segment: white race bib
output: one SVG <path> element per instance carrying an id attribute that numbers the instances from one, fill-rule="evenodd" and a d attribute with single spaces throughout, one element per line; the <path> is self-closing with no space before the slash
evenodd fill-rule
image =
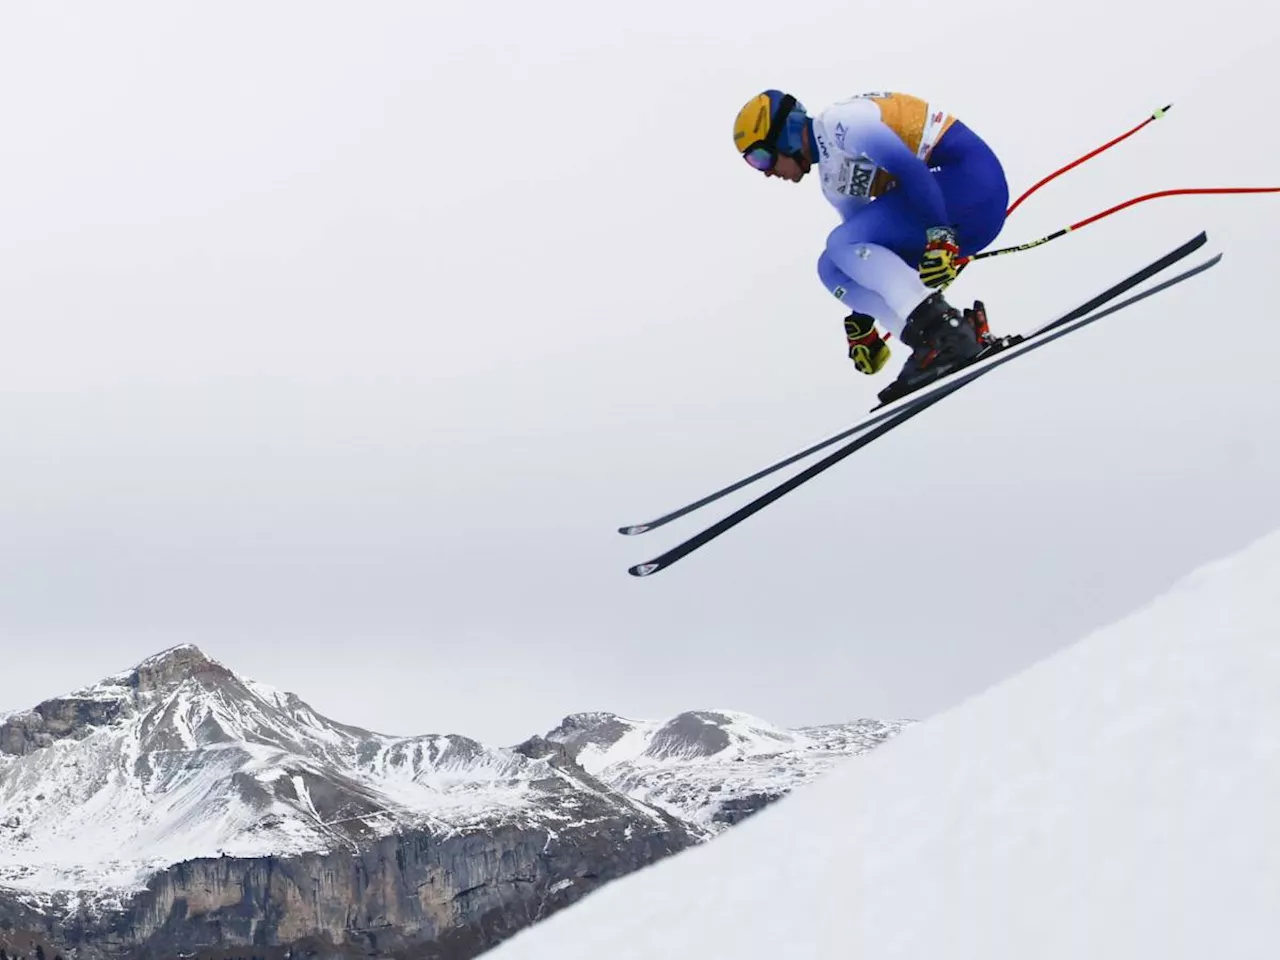
<path id="1" fill-rule="evenodd" d="M 863 198 L 870 197 L 872 186 L 880 168 L 868 157 L 864 155 L 854 158 L 843 158 L 834 174 L 835 181 L 833 185 L 836 192 L 845 196 Z"/>

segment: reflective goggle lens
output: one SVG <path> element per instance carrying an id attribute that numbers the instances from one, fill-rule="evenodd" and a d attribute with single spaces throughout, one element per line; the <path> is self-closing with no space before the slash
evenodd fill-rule
<path id="1" fill-rule="evenodd" d="M 743 155 L 746 162 L 756 170 L 764 172 L 772 169 L 776 161 L 776 152 L 770 148 L 763 146 L 756 146 L 747 150 Z"/>

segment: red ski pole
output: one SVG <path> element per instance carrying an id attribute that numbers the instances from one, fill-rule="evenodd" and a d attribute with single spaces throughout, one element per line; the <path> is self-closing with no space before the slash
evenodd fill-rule
<path id="1" fill-rule="evenodd" d="M 1181 195 L 1269 193 L 1280 192 L 1280 187 L 1224 187 L 1222 188 L 1185 188 L 1165 190 L 1147 194 L 1130 199 L 1041 238 L 1016 246 L 981 252 L 958 260 L 957 266 L 962 267 L 973 261 L 1022 251 L 1042 245 L 1127 208 L 1146 201 L 1158 198 Z"/>
<path id="2" fill-rule="evenodd" d="M 1172 103 L 1162 108 L 1158 109 L 1144 121 L 1132 129 L 1068 164 L 1039 181 L 1021 195 L 1006 211 L 1006 217 L 1010 214 L 1026 199 L 1045 185 L 1065 173 L 1132 136 L 1154 121 L 1163 117 L 1171 108 Z"/>
<path id="3" fill-rule="evenodd" d="M 1133 205 L 1157 198 L 1179 195 L 1204 194 L 1232 194 L 1280 192 L 1280 187 L 1236 187 L 1232 188 L 1185 188 L 1160 191 L 1133 198 L 1048 235 L 1019 245 L 987 251 L 957 260 L 957 268 L 961 269 L 973 261 L 1027 250 L 1042 245 Z M 1146 119 L 1135 127 L 1055 171 L 1035 184 L 1021 195 L 1006 211 L 1006 218 L 1026 199 L 1052 180 L 1134 135 L 1152 122 L 1161 118 L 1173 107 L 1169 104 L 1155 111 Z"/>

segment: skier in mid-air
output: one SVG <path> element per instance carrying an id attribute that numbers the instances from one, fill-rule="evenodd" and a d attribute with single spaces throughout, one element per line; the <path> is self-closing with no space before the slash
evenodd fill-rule
<path id="1" fill-rule="evenodd" d="M 843 220 L 829 235 L 817 265 L 824 286 L 852 312 L 844 319 L 850 357 L 861 372 L 874 375 L 883 368 L 891 352 L 876 326 L 877 322 L 913 350 L 897 379 L 878 396 L 887 403 L 977 358 L 989 336 L 982 304 L 961 312 L 948 304 L 942 292 L 957 276 L 959 260 L 989 246 L 1003 228 L 1009 196 L 1003 167 L 989 146 L 963 123 L 924 100 L 901 93 L 869 93 L 836 103 L 812 118 L 793 96 L 771 88 L 755 96 L 738 113 L 734 127 L 735 146 L 750 166 L 766 175 L 799 183 L 816 163 L 824 195 Z"/>
<path id="2" fill-rule="evenodd" d="M 817 267 L 825 287 L 852 312 L 845 319 L 850 358 L 864 374 L 880 372 L 889 357 L 889 348 L 875 327 L 879 323 L 913 349 L 898 378 L 878 396 L 887 404 L 981 358 L 985 361 L 889 410 L 874 412 L 845 430 L 648 522 L 619 527 L 619 534 L 634 536 L 654 530 L 845 440 L 839 448 L 661 554 L 627 569 L 633 577 L 649 577 L 691 554 L 757 512 L 954 393 L 1004 365 L 1202 273 L 1221 261 L 1221 252 L 1185 269 L 1185 260 L 1209 242 L 1204 230 L 1069 310 L 1023 334 L 991 336 L 981 301 L 961 313 L 941 295 L 968 261 L 1033 249 L 1142 202 L 1175 195 L 1280 193 L 1280 186 L 1198 187 L 1169 189 L 1134 197 L 1042 237 L 1014 246 L 987 250 L 1012 210 L 1050 181 L 1134 135 L 1170 110 L 1164 106 L 1132 129 L 1044 177 L 1008 207 L 1008 189 L 1001 163 L 987 145 L 957 119 L 921 99 L 900 93 L 870 93 L 837 103 L 812 120 L 793 96 L 768 89 L 743 106 L 734 125 L 735 148 L 751 166 L 769 176 L 798 182 L 817 164 L 824 194 L 839 212 L 842 223 L 830 233 Z M 1158 283 L 1133 292 L 1157 276 Z"/>

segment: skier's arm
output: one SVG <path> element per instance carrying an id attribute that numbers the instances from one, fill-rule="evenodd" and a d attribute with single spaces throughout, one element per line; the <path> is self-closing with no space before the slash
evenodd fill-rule
<path id="1" fill-rule="evenodd" d="M 865 154 L 897 180 L 897 189 L 904 193 L 909 203 L 919 211 L 922 220 L 931 225 L 945 225 L 947 216 L 945 201 L 936 180 L 924 162 L 915 155 L 895 132 L 882 122 L 876 122 L 863 131 L 860 144 Z"/>

